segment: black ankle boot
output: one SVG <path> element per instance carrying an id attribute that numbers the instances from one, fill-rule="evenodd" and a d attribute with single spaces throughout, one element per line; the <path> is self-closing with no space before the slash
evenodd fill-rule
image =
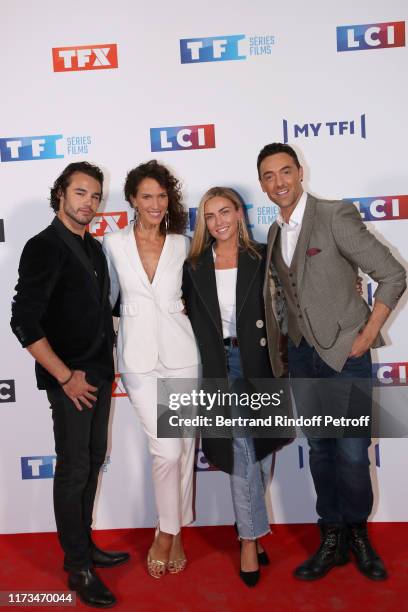
<path id="1" fill-rule="evenodd" d="M 104 584 L 92 569 L 89 569 L 76 572 L 69 572 L 68 585 L 70 589 L 76 592 L 83 603 L 89 606 L 95 607 L 106 608 L 114 606 L 116 603 L 116 598 Z"/>
<path id="2" fill-rule="evenodd" d="M 112 551 L 105 551 L 99 548 L 91 541 L 90 553 L 92 562 L 94 567 L 99 568 L 113 567 L 122 564 L 126 562 L 130 559 L 130 555 L 126 552 Z"/>
<path id="3" fill-rule="evenodd" d="M 302 580 L 313 580 L 321 578 L 327 574 L 333 567 L 344 565 L 349 561 L 347 533 L 344 527 L 337 525 L 320 524 L 321 538 L 321 543 L 316 553 L 295 569 L 294 574 L 295 577 Z"/>
<path id="4" fill-rule="evenodd" d="M 350 547 L 356 558 L 358 568 L 362 574 L 373 580 L 385 580 L 388 576 L 383 563 L 381 559 L 371 545 L 368 534 L 366 521 L 361 523 L 347 524 L 349 536 Z"/>

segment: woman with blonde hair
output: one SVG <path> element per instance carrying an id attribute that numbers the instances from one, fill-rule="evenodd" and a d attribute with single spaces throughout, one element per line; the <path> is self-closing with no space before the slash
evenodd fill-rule
<path id="1" fill-rule="evenodd" d="M 242 201 L 235 191 L 227 187 L 213 187 L 204 194 L 198 207 L 196 225 L 188 259 L 184 266 L 183 293 L 188 313 L 200 350 L 204 379 L 228 379 L 229 386 L 247 379 L 273 378 L 268 352 L 264 318 L 263 287 L 265 268 L 265 246 L 251 241 L 245 221 Z M 229 474 L 237 530 L 241 545 L 240 577 L 249 586 L 255 586 L 259 579 L 259 564 L 268 564 L 268 559 L 257 539 L 271 532 L 265 502 L 265 492 L 271 469 L 271 452 L 285 444 L 285 440 L 259 438 L 235 437 L 231 438 L 203 438 L 203 450 L 210 462 Z"/>

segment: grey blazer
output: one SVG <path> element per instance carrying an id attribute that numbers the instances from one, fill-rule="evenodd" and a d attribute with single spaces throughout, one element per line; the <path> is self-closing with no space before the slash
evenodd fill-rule
<path id="1" fill-rule="evenodd" d="M 373 296 L 393 310 L 406 288 L 406 270 L 391 254 L 388 248 L 379 241 L 368 231 L 355 206 L 339 201 L 320 200 L 308 194 L 299 241 L 295 254 L 296 258 L 298 297 L 305 325 L 314 341 L 314 348 L 325 362 L 336 371 L 341 371 L 350 352 L 355 337 L 364 326 L 371 312 L 366 302 L 356 291 L 356 282 L 359 268 L 379 284 Z M 264 293 L 269 352 L 275 376 L 282 376 L 283 368 L 278 349 L 280 332 L 278 316 L 282 309 L 282 293 L 277 285 L 277 277 L 273 267 L 272 251 L 279 227 L 275 221 L 269 228 Z M 373 346 L 378 347 L 385 343 L 379 334 Z"/>

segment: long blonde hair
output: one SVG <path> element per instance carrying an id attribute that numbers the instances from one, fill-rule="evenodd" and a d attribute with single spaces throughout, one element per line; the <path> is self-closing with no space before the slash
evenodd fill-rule
<path id="1" fill-rule="evenodd" d="M 207 230 L 205 218 L 205 204 L 214 197 L 222 197 L 228 199 L 234 206 L 236 210 L 243 210 L 243 203 L 241 198 L 236 191 L 228 187 L 213 187 L 205 192 L 200 201 L 196 217 L 196 223 L 188 257 L 194 267 L 200 256 L 208 245 L 212 242 L 212 238 Z M 243 216 L 238 221 L 238 247 L 244 250 L 248 250 L 254 256 L 260 257 L 254 243 L 250 238 L 247 226 Z"/>

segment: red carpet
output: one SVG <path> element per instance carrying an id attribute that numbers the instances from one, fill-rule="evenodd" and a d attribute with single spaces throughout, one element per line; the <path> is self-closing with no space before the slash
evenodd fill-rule
<path id="1" fill-rule="evenodd" d="M 262 570 L 261 580 L 253 590 L 241 583 L 237 573 L 239 560 L 238 546 L 232 527 L 201 527 L 186 529 L 184 540 L 189 562 L 186 570 L 178 575 L 167 575 L 161 580 L 152 579 L 145 570 L 145 556 L 153 534 L 153 529 L 99 531 L 95 533 L 97 543 L 106 549 L 131 551 L 131 562 L 115 569 L 99 570 L 100 575 L 118 598 L 117 610 L 167 612 L 204 612 L 272 610 L 276 611 L 305 612 L 329 611 L 342 612 L 370 610 L 374 612 L 408 612 L 408 523 L 377 523 L 370 525 L 370 532 L 377 549 L 386 563 L 390 576 L 386 582 L 373 582 L 361 575 L 353 563 L 335 569 L 323 579 L 313 583 L 299 582 L 291 576 L 293 568 L 313 551 L 318 542 L 317 527 L 309 525 L 279 525 L 274 527 L 274 534 L 263 539 L 263 543 L 270 557 L 271 564 Z M 62 570 L 62 555 L 55 534 L 0 535 L 0 590 L 65 591 L 66 574 Z M 90 609 L 78 601 L 77 608 Z"/>

